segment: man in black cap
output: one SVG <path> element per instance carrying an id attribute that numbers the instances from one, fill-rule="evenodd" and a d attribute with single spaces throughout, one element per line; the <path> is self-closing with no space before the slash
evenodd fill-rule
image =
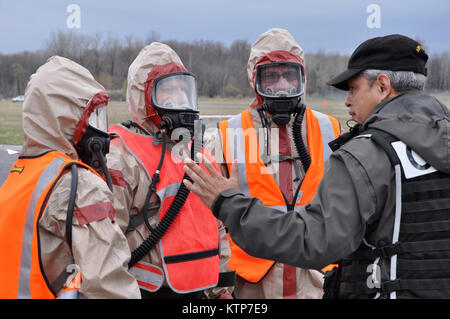
<path id="1" fill-rule="evenodd" d="M 401 35 L 391 35 L 367 40 L 356 49 L 349 60 L 348 69 L 335 77 L 327 83 L 339 89 L 349 91 L 345 105 L 351 109 L 349 113 L 356 122 L 361 123 L 367 118 L 375 106 L 384 99 L 393 97 L 410 90 L 423 90 L 427 70 L 425 66 L 428 57 L 421 45 L 416 41 Z"/>
<path id="2" fill-rule="evenodd" d="M 334 150 L 315 198 L 298 212 L 285 213 L 265 206 L 256 198 L 243 196 L 238 190 L 236 170 L 231 168 L 230 179 L 223 178 L 206 163 L 210 176 L 189 160 L 185 168 L 196 184 L 184 183 L 199 196 L 226 225 L 234 242 L 250 255 L 274 260 L 299 267 L 319 269 L 325 265 L 338 262 L 339 266 L 325 275 L 324 298 L 450 298 L 450 117 L 448 108 L 433 97 L 422 92 L 425 80 L 427 56 L 420 44 L 405 36 L 391 35 L 365 41 L 355 51 L 349 60 L 348 69 L 331 80 L 329 84 L 349 92 L 346 102 L 352 116 L 358 123 L 350 131 L 331 143 Z"/>

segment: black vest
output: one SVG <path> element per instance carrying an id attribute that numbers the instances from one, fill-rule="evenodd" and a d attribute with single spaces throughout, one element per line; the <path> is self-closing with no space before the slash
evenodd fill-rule
<path id="1" fill-rule="evenodd" d="M 339 262 L 339 267 L 325 275 L 324 298 L 450 298 L 450 175 L 436 170 L 426 163 L 420 161 L 411 149 L 394 137 L 382 131 L 371 129 L 361 134 L 371 134 L 370 138 L 385 150 L 396 171 L 396 210 L 382 214 L 394 214 L 394 232 L 392 236 L 392 242 L 384 246 L 373 246 L 366 241 L 352 254 Z"/>

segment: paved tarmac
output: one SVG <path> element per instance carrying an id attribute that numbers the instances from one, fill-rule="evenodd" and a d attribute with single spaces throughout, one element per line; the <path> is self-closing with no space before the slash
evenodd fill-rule
<path id="1" fill-rule="evenodd" d="M 13 145 L 4 145 L 0 144 L 0 186 L 1 186 L 8 176 L 10 170 L 15 161 L 17 160 L 18 156 L 17 154 L 10 154 L 5 150 L 8 149 L 21 152 L 21 146 Z"/>

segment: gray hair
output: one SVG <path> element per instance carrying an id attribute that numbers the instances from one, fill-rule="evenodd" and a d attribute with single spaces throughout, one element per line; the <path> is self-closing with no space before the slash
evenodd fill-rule
<path id="1" fill-rule="evenodd" d="M 392 87 L 399 93 L 405 92 L 411 90 L 422 90 L 424 89 L 426 77 L 422 74 L 409 71 L 393 71 L 383 70 L 369 69 L 362 72 L 362 74 L 369 82 L 371 86 L 380 74 L 384 74 L 390 79 Z"/>

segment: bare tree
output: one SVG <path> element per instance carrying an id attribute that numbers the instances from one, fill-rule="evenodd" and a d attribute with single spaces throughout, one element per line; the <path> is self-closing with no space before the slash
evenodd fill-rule
<path id="1" fill-rule="evenodd" d="M 101 83 L 110 91 L 113 98 L 124 98 L 127 75 L 129 66 L 143 47 L 155 41 L 160 41 L 160 35 L 154 31 L 149 31 L 144 41 L 132 34 L 121 38 L 109 32 L 104 39 L 100 33 L 93 35 L 85 35 L 72 31 L 56 31 L 51 33 L 43 49 L 35 52 L 23 52 L 6 55 L 0 54 L 0 97 L 9 97 L 23 93 L 30 75 L 52 55 L 59 55 L 72 59 L 89 69 L 97 79 Z M 162 41 L 170 46 L 178 53 L 186 68 L 198 77 L 198 95 L 213 97 L 220 96 L 247 97 L 255 95 L 248 82 L 246 67 L 251 47 L 249 41 L 240 39 L 233 42 L 229 47 L 219 41 L 199 40 L 190 42 L 173 40 Z M 326 85 L 327 80 L 346 68 L 349 57 L 338 53 L 326 53 L 320 51 L 305 54 L 306 74 L 306 95 L 334 95 L 340 93 L 335 89 Z M 428 77 L 426 85 L 427 90 L 440 91 L 450 91 L 450 60 L 447 51 L 430 57 L 428 64 Z"/>

